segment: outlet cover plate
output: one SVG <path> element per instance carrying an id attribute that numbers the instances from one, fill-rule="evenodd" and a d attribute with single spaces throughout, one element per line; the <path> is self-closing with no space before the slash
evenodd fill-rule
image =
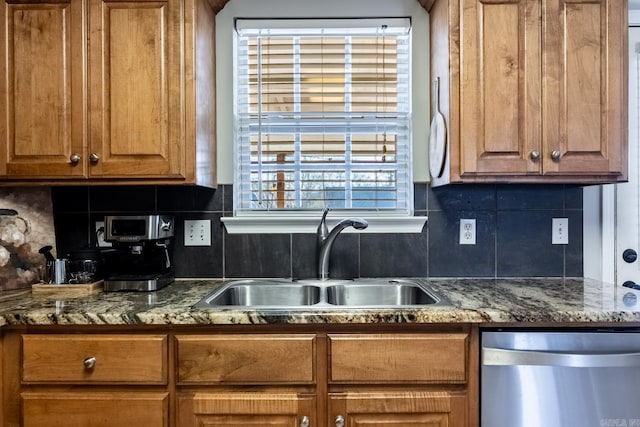
<path id="1" fill-rule="evenodd" d="M 552 245 L 565 245 L 569 243 L 568 218 L 552 218 Z"/>
<path id="2" fill-rule="evenodd" d="M 184 225 L 184 246 L 211 246 L 211 220 L 185 220 Z"/>
<path id="3" fill-rule="evenodd" d="M 476 219 L 460 219 L 460 228 L 459 245 L 476 245 Z"/>

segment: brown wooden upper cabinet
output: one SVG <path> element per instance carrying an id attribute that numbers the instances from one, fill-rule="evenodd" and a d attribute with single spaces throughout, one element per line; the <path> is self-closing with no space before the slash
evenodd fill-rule
<path id="1" fill-rule="evenodd" d="M 431 73 L 433 79 L 440 79 L 439 106 L 447 126 L 447 153 L 442 173 L 432 179 L 432 186 L 460 182 L 540 182 L 600 183 L 626 181 L 627 172 L 627 1 L 621 0 L 436 0 L 429 6 L 431 26 Z"/>
<path id="2" fill-rule="evenodd" d="M 0 67 L 0 117 L 0 179 L 7 182 L 49 179 L 55 182 L 106 182 L 192 183 L 215 186 L 215 50 L 215 12 L 206 0 L 115 1 L 105 0 L 61 0 L 42 2 L 30 0 L 1 0 L 0 42 L 2 55 Z"/>

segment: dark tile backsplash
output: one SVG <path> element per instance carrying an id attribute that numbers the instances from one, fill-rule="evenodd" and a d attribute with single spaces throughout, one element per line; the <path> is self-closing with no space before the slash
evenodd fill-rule
<path id="1" fill-rule="evenodd" d="M 582 228 L 582 188 L 577 186 L 547 185 L 455 185 L 432 189 L 426 184 L 415 184 L 415 215 L 428 216 L 427 226 L 418 234 L 344 234 L 337 239 L 332 254 L 331 276 L 336 278 L 400 276 L 411 277 L 527 277 L 531 276 L 578 277 L 583 275 Z M 93 224 L 106 214 L 161 213 L 174 214 L 177 223 L 174 252 L 175 269 L 178 277 L 315 277 L 316 240 L 314 234 L 277 234 L 231 235 L 225 231 L 219 218 L 232 212 L 232 185 L 223 185 L 216 189 L 188 186 L 139 186 L 53 187 L 52 192 L 58 253 L 63 254 L 72 249 L 95 244 Z M 212 247 L 185 247 L 183 224 L 185 219 L 210 219 L 212 223 Z M 551 245 L 551 220 L 555 217 L 569 217 L 569 245 Z M 476 218 L 477 245 L 458 245 L 460 218 Z"/>
<path id="2" fill-rule="evenodd" d="M 450 210 L 446 211 L 430 211 L 428 220 L 429 236 L 429 244 L 428 273 L 429 277 L 494 277 L 496 273 L 496 236 L 496 212 L 488 210 Z M 476 218 L 476 245 L 459 245 L 459 222 L 460 218 Z"/>

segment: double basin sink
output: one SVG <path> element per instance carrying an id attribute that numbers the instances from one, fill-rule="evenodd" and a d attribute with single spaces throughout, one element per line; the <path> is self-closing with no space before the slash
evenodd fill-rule
<path id="1" fill-rule="evenodd" d="M 218 289 L 205 297 L 193 307 L 197 309 L 209 309 L 236 308 L 270 310 L 295 310 L 315 308 L 320 309 L 343 308 L 396 308 L 449 306 L 449 302 L 418 279 L 363 279 L 349 280 L 328 280 L 310 279 L 293 281 L 284 279 L 249 279 L 233 280 L 226 282 Z"/>

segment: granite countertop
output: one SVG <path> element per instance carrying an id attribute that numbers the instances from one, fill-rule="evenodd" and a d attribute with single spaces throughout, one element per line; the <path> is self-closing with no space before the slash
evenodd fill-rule
<path id="1" fill-rule="evenodd" d="M 159 291 L 150 293 L 118 292 L 101 293 L 86 297 L 36 296 L 29 290 L 0 292 L 0 326 L 19 325 L 191 325 L 349 323 L 480 323 L 616 322 L 640 322 L 640 292 L 588 279 L 431 279 L 426 282 L 437 292 L 449 299 L 453 306 L 398 310 L 334 309 L 260 312 L 236 309 L 196 310 L 190 307 L 221 284 L 221 280 L 179 280 Z"/>

